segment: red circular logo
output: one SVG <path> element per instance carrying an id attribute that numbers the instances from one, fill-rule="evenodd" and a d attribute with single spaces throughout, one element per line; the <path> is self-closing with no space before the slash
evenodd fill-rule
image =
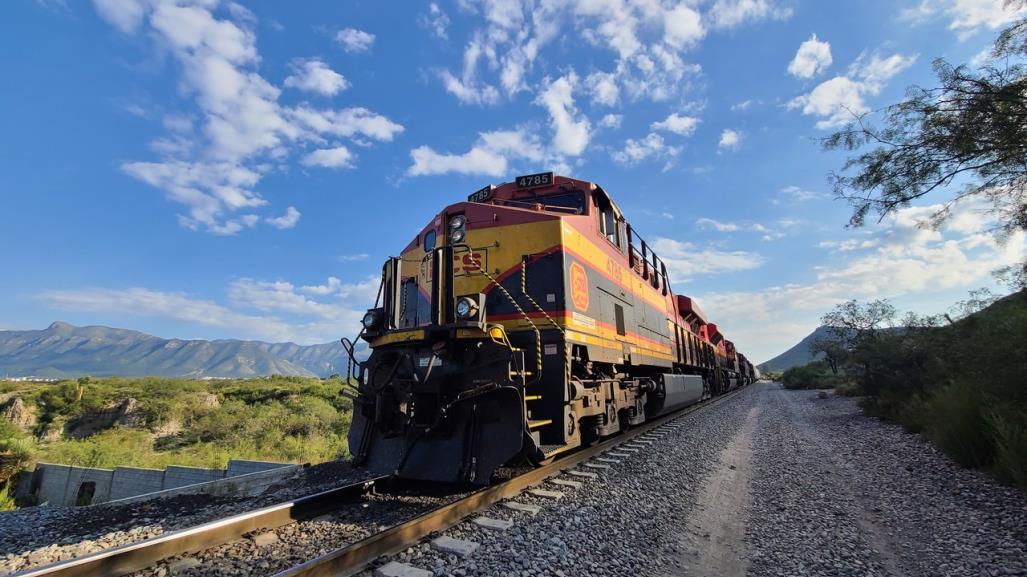
<path id="1" fill-rule="evenodd" d="M 587 274 L 583 266 L 576 262 L 570 264 L 570 285 L 572 301 L 574 305 L 578 310 L 587 311 L 589 304 L 589 290 Z"/>

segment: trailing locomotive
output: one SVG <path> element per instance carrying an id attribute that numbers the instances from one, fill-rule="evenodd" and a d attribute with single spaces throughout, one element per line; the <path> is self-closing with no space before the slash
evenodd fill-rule
<path id="1" fill-rule="evenodd" d="M 518 177 L 514 182 L 484 188 L 439 213 L 401 253 L 384 264 L 378 303 L 363 317 L 361 337 L 370 344 L 371 354 L 359 367 L 349 445 L 355 462 L 377 471 L 418 479 L 486 484 L 499 466 L 524 459 L 536 464 L 658 416 L 755 381 L 754 367 L 688 297 L 672 294 L 665 265 L 629 224 L 608 194 L 595 183 L 544 173 Z"/>

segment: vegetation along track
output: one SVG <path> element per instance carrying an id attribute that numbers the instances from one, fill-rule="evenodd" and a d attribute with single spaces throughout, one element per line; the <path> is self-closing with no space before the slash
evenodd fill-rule
<path id="1" fill-rule="evenodd" d="M 398 552 L 428 535 L 451 527 L 472 514 L 510 497 L 641 435 L 648 433 L 682 416 L 725 401 L 737 391 L 679 411 L 635 428 L 595 446 L 577 451 L 540 467 L 516 472 L 507 480 L 470 493 L 443 498 L 411 499 L 409 485 L 388 483 L 389 477 L 376 477 L 284 503 L 229 517 L 76 559 L 17 573 L 15 577 L 71 577 L 83 575 L 125 575 L 137 572 L 141 575 L 186 574 L 207 574 L 212 565 L 221 565 L 222 572 L 263 574 L 278 570 L 274 577 L 297 576 L 352 575 L 379 558 Z M 316 521 L 333 515 L 344 524 L 321 530 L 315 545 L 323 553 L 302 557 L 303 552 L 312 550 L 303 529 L 281 536 L 282 542 L 299 538 L 302 543 L 261 554 L 253 555 L 232 545 L 242 536 Z M 157 569 L 173 556 L 195 554 L 196 559 L 184 558 L 185 563 L 172 564 L 173 571 Z M 281 564 L 298 555 L 307 561 L 291 566 Z M 357 509 L 346 512 L 345 507 L 360 502 Z"/>

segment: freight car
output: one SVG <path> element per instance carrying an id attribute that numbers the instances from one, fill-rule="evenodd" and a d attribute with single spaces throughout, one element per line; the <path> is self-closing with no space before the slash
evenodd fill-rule
<path id="1" fill-rule="evenodd" d="M 756 380 L 754 368 L 691 298 L 672 293 L 665 264 L 627 221 L 609 195 L 597 184 L 547 172 L 517 177 L 513 182 L 482 188 L 463 201 L 446 207 L 395 257 L 384 263 L 378 300 L 363 318 L 361 335 L 372 351 L 364 362 L 351 361 L 357 384 L 349 444 L 355 462 L 380 472 L 433 481 L 487 483 L 498 466 L 523 460 L 539 464 L 567 451 Z"/>

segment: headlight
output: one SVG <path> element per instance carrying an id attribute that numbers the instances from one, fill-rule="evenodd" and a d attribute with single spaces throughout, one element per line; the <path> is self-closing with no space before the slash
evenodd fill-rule
<path id="1" fill-rule="evenodd" d="M 378 316 L 375 310 L 368 310 L 365 314 L 361 322 L 365 329 L 369 330 L 375 327 L 378 323 Z"/>
<path id="2" fill-rule="evenodd" d="M 454 244 L 460 243 L 464 240 L 465 234 L 463 229 L 452 230 L 450 237 L 451 243 Z"/>
<path id="3" fill-rule="evenodd" d="M 472 298 L 464 297 L 459 299 L 456 305 L 456 312 L 457 316 L 463 319 L 469 319 L 476 315 L 478 311 L 478 305 Z"/>
<path id="4" fill-rule="evenodd" d="M 451 229 L 460 229 L 465 225 L 466 221 L 465 217 L 462 215 L 458 215 L 453 217 L 450 221 L 449 225 Z"/>

